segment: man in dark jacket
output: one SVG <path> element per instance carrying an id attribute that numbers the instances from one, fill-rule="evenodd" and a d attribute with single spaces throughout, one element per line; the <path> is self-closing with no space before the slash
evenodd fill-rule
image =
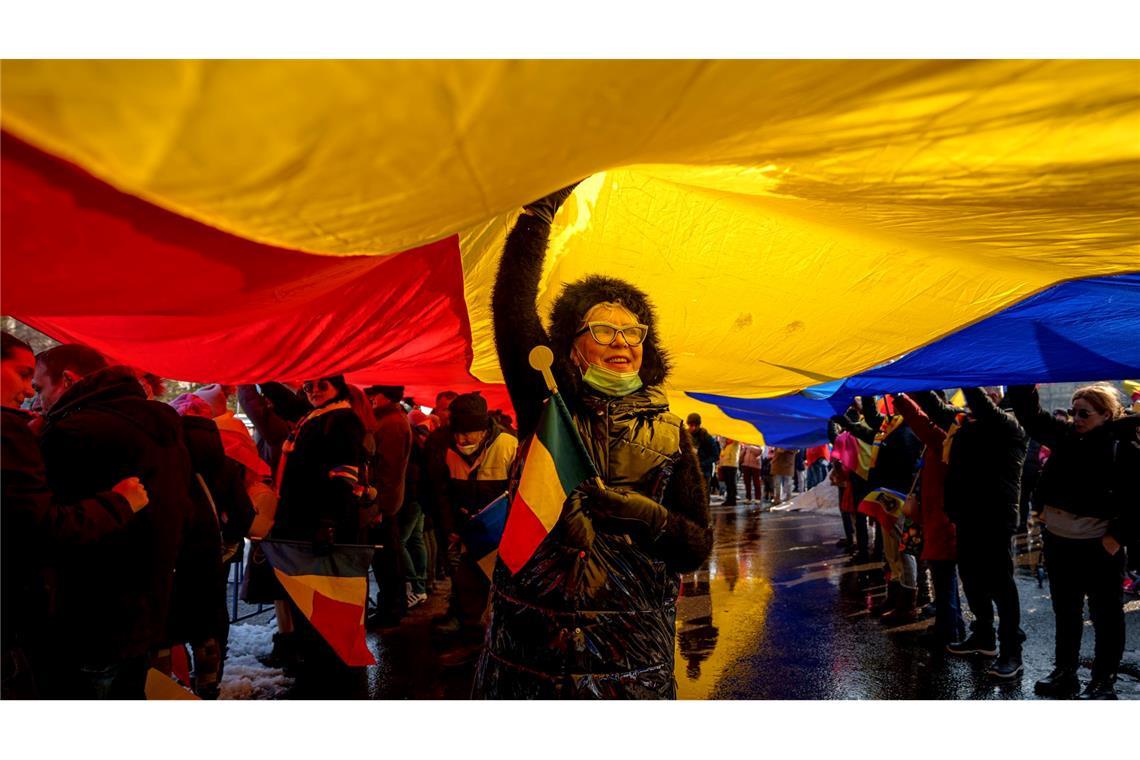
<path id="1" fill-rule="evenodd" d="M 986 672 L 995 678 L 1012 679 L 1022 673 L 1020 615 L 1020 603 L 1016 585 L 1011 538 L 1018 525 L 1022 470 L 1027 448 L 1027 435 L 1013 414 L 997 406 L 1002 398 L 1001 388 L 964 388 L 968 410 L 951 407 L 935 396 L 929 397 L 928 416 L 948 434 L 943 453 L 947 465 L 944 494 L 945 512 L 956 525 L 959 569 L 969 605 L 975 617 L 969 637 L 946 647 L 951 654 L 992 656 L 996 654 L 994 631 L 994 606 L 1000 618 L 1000 656 Z"/>
<path id="2" fill-rule="evenodd" d="M 72 634 L 62 651 L 68 656 L 72 696 L 90 698 L 143 698 L 149 658 L 166 636 L 173 575 L 185 522 L 194 509 L 190 501 L 191 464 L 177 413 L 164 403 L 149 401 L 134 372 L 128 367 L 98 368 L 104 359 L 85 346 L 63 345 L 39 354 L 33 381 L 46 411 L 41 440 L 49 487 L 63 501 L 74 501 L 102 491 L 127 476 L 137 475 L 147 488 L 151 505 L 120 531 L 95 544 L 76 548 L 61 558 L 59 592 L 60 629 Z"/>
<path id="3" fill-rule="evenodd" d="M 374 434 L 375 450 L 371 471 L 372 483 L 377 492 L 376 512 L 371 518 L 371 536 L 383 548 L 374 554 L 373 567 L 379 588 L 376 610 L 367 622 L 371 627 L 395 627 L 407 612 L 407 596 L 404 578 L 407 572 L 404 566 L 398 518 L 404 499 L 408 463 L 412 444 L 411 427 L 400 403 L 404 390 L 402 386 L 377 386 L 365 389 L 377 423 Z"/>
<path id="4" fill-rule="evenodd" d="M 294 425 L 312 409 L 305 396 L 282 384 L 270 382 L 257 385 L 238 385 L 237 394 L 238 402 L 253 426 L 259 453 L 275 474 L 280 457 L 282 448 Z"/>
<path id="5" fill-rule="evenodd" d="M 447 479 L 444 489 L 437 494 L 453 567 L 452 590 L 447 617 L 439 622 L 435 630 L 442 634 L 459 636 L 459 644 L 440 659 L 443 665 L 458 665 L 476 658 L 482 641 L 484 615 L 491 583 L 477 563 L 478 558 L 460 552 L 462 535 L 471 518 L 507 490 L 510 472 L 518 447 L 518 440 L 489 418 L 486 401 L 477 392 L 457 396 L 450 406 L 450 423 L 451 443 L 444 457 Z"/>
<path id="6" fill-rule="evenodd" d="M 3 640 L 2 689 L 4 699 L 57 696 L 54 675 L 55 656 L 47 644 L 52 631 L 54 565 L 50 558 L 75 546 L 93 543 L 122 529 L 137 511 L 147 505 L 147 493 L 136 477 L 127 478 L 108 490 L 70 504 L 58 503 L 48 486 L 40 446 L 29 425 L 36 418 L 19 407 L 23 401 L 33 395 L 32 378 L 36 361 L 29 346 L 3 332 L 3 355 L 0 361 L 0 423 L 3 496 L 0 533 L 3 543 L 0 559 L 3 563 L 0 620 Z"/>
<path id="7" fill-rule="evenodd" d="M 701 470 L 709 484 L 710 491 L 714 490 L 719 491 L 714 471 L 720 455 L 720 447 L 716 440 L 707 430 L 702 427 L 702 419 L 700 415 L 694 412 L 689 414 L 686 421 L 687 428 L 696 446 L 698 460 L 700 464 Z"/>

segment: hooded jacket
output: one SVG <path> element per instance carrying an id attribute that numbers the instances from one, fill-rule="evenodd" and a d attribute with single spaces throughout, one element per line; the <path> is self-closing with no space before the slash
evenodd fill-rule
<path id="1" fill-rule="evenodd" d="M 1028 434 L 1050 449 L 1051 453 L 1041 472 L 1034 498 L 1035 510 L 1050 506 L 1078 515 L 1109 520 L 1108 533 L 1124 545 L 1140 538 L 1140 415 L 1129 415 L 1106 422 L 1083 435 L 1077 433 L 1073 424 L 1059 421 L 1041 408 L 1035 386 L 1014 386 L 1009 389 L 1008 398 L 1016 415 Z"/>
<path id="2" fill-rule="evenodd" d="M 565 503 L 561 517 L 529 562 L 514 575 L 500 561 L 494 573 L 491 623 L 476 677 L 475 696 L 490 698 L 674 698 L 677 691 L 672 668 L 679 573 L 696 569 L 707 559 L 712 543 L 707 488 L 687 430 L 670 410 L 661 386 L 668 372 L 668 358 L 656 343 L 655 316 L 649 302 L 639 290 L 621 281 L 593 276 L 568 286 L 553 307 L 550 335 L 543 327 L 534 307 L 550 228 L 545 220 L 523 215 L 508 238 L 493 294 L 493 316 L 498 354 L 523 437 L 533 434 L 548 393 L 540 375 L 528 366 L 527 355 L 536 344 L 550 345 L 555 356 L 554 375 L 578 430 L 607 487 L 628 489 L 657 500 L 668 512 L 663 533 L 646 541 L 608 532 L 590 519 L 588 499 L 576 490 Z M 568 357 L 583 314 L 600 301 L 621 301 L 649 327 L 640 372 L 644 387 L 622 398 L 604 396 L 585 385 Z"/>
<path id="3" fill-rule="evenodd" d="M 902 415 L 907 425 L 926 447 L 923 459 L 920 496 L 920 520 L 923 530 L 923 542 L 921 559 L 925 561 L 952 561 L 956 559 L 956 528 L 945 513 L 944 494 L 947 465 L 942 460 L 943 445 L 946 437 L 946 431 L 934 424 L 922 407 L 930 405 L 930 399 L 935 395 L 931 392 L 918 392 L 909 396 L 900 394 L 894 397 L 895 407 Z"/>
<path id="4" fill-rule="evenodd" d="M 77 547 L 61 556 L 58 605 L 60 621 L 58 630 L 70 633 L 61 653 L 87 664 L 108 663 L 147 654 L 165 638 L 174 569 L 186 522 L 195 509 L 191 501 L 191 465 L 178 414 L 166 404 L 148 400 L 131 368 L 117 366 L 100 370 L 79 380 L 61 396 L 45 419 L 41 442 L 49 486 L 62 502 L 75 502 L 93 493 L 105 491 L 124 478 L 137 475 L 147 490 L 150 502 L 123 529 L 91 545 Z"/>

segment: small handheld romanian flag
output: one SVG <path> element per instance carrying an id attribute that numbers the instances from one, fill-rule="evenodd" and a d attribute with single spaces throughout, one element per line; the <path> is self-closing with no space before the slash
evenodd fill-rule
<path id="1" fill-rule="evenodd" d="M 893 528 L 895 523 L 903 514 L 903 507 L 906 501 L 906 495 L 890 489 L 882 488 L 871 491 L 858 506 L 858 511 L 871 517 L 887 528 Z"/>
<path id="2" fill-rule="evenodd" d="M 560 394 L 554 392 L 547 401 L 535 433 L 526 445 L 523 468 L 517 492 L 513 498 L 498 554 L 513 574 L 522 568 L 559 519 L 563 505 L 570 493 L 586 480 L 597 477 L 597 473 Z"/>
<path id="3" fill-rule="evenodd" d="M 334 546 L 328 555 L 315 555 L 308 543 L 265 539 L 260 545 L 276 576 L 293 601 L 313 626 L 325 639 L 347 666 L 363 666 L 377 664 L 366 644 L 364 623 L 367 594 L 367 574 L 374 550 L 371 546 Z"/>

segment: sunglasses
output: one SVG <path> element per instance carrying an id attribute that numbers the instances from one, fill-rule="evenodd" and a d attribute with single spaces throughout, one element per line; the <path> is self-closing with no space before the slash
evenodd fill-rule
<path id="1" fill-rule="evenodd" d="M 1076 410 L 1070 409 L 1069 412 L 1070 415 L 1083 420 L 1088 419 L 1095 413 L 1087 409 L 1082 409 Z"/>
<path id="2" fill-rule="evenodd" d="M 642 344 L 648 333 L 649 327 L 641 324 L 621 326 L 606 322 L 589 322 L 576 333 L 576 337 L 589 332 L 594 341 L 602 345 L 610 345 L 615 341 L 618 334 L 621 333 L 628 346 L 635 347 Z"/>
<path id="3" fill-rule="evenodd" d="M 321 392 L 328 390 L 331 385 L 327 380 L 322 379 L 315 382 L 311 381 L 307 381 L 302 385 L 302 389 L 305 394 L 312 394 L 314 390 L 323 391 Z"/>

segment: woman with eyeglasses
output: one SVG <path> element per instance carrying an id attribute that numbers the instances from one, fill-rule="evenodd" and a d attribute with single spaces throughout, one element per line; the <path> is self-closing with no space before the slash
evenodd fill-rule
<path id="1" fill-rule="evenodd" d="M 476 678 L 474 695 L 485 698 L 676 698 L 673 664 L 676 607 L 680 573 L 696 570 L 707 560 L 712 544 L 707 488 L 682 419 L 671 413 L 662 387 L 669 370 L 669 359 L 657 340 L 655 314 L 648 296 L 627 282 L 597 274 L 567 285 L 554 303 L 549 330 L 544 327 L 535 305 L 554 214 L 572 190 L 572 186 L 527 206 L 507 240 L 493 294 L 493 317 L 499 360 L 517 415 L 520 441 L 533 434 L 548 392 L 541 375 L 529 366 L 528 354 L 537 344 L 551 347 L 555 357 L 553 373 L 579 431 L 606 487 L 582 486 L 567 499 L 559 521 L 525 566 L 514 575 L 500 562 L 494 572 L 491 622 Z"/>
<path id="2" fill-rule="evenodd" d="M 269 538 L 309 542 L 317 554 L 328 553 L 333 543 L 358 543 L 360 536 L 360 504 L 358 484 L 364 454 L 365 427 L 352 407 L 348 386 L 341 375 L 304 382 L 302 389 L 313 409 L 299 420 L 284 443 L 276 476 L 276 483 L 280 499 Z M 294 609 L 292 617 L 297 629 L 299 650 L 309 673 L 329 664 L 335 669 L 339 661 L 331 649 L 305 621 L 304 615 Z"/>
<path id="3" fill-rule="evenodd" d="M 1055 669 L 1035 686 L 1036 694 L 1061 698 L 1075 696 L 1080 687 L 1077 673 L 1083 624 L 1084 599 L 1087 595 L 1095 636 L 1095 652 L 1092 677 L 1083 694 L 1091 699 L 1114 699 L 1117 673 L 1123 654 L 1125 635 L 1122 595 L 1125 559 L 1122 547 L 1136 538 L 1140 503 L 1140 416 L 1125 414 L 1114 388 L 1105 384 L 1079 388 L 1072 396 L 1071 422 L 1063 422 L 1041 408 L 1035 386 L 1011 387 L 1009 398 L 1015 413 L 1028 434 L 1052 451 L 1040 475 L 1033 506 L 1044 526 L 1045 555 L 1055 620 Z"/>

